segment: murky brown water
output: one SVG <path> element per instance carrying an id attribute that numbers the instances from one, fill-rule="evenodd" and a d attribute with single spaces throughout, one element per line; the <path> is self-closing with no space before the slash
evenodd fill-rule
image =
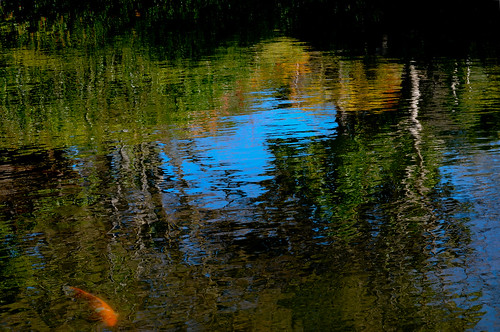
<path id="1" fill-rule="evenodd" d="M 217 49 L 214 55 L 172 59 L 153 47 L 139 46 L 135 35 L 118 39 L 92 51 L 77 49 L 53 50 L 24 47 L 1 50 L 0 61 L 0 328 L 7 330 L 90 330 L 94 329 L 243 331 L 412 330 L 494 330 L 499 328 L 499 242 L 500 68 L 495 61 L 443 58 L 420 61 L 376 56 L 363 58 L 342 56 L 340 52 L 319 52 L 303 42 L 284 37 L 266 39 L 244 47 L 231 42 Z M 62 288 L 76 286 L 104 299 L 120 315 L 116 327 L 104 327 L 85 302 L 68 296 Z"/>

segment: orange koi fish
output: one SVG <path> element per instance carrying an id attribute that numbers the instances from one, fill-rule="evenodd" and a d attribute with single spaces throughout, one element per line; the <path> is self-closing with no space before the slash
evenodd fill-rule
<path id="1" fill-rule="evenodd" d="M 101 299 L 94 295 L 75 287 L 69 286 L 63 286 L 63 289 L 67 295 L 77 298 L 82 298 L 88 301 L 93 310 L 99 315 L 101 320 L 108 326 L 112 327 L 112 326 L 116 325 L 118 318 L 118 314 L 105 302 Z"/>

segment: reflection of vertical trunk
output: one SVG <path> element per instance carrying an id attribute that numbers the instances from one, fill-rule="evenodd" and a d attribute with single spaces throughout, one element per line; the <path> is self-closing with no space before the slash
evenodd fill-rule
<path id="1" fill-rule="evenodd" d="M 418 118 L 419 112 L 419 102 L 421 94 L 420 91 L 420 80 L 416 69 L 414 65 L 410 65 L 411 98 L 410 101 L 410 118 L 408 122 L 408 129 L 412 136 L 414 144 L 413 145 L 416 156 L 416 165 L 411 165 L 407 167 L 407 179 L 415 178 L 415 187 L 417 194 L 421 197 L 427 189 L 424 185 L 424 181 L 427 173 L 426 171 L 422 154 L 422 139 L 421 134 L 422 130 L 422 126 Z M 407 182 L 406 186 L 408 194 L 412 192 Z M 421 172 L 415 176 L 414 172 Z"/>
<path id="2" fill-rule="evenodd" d="M 415 221 L 425 226 L 426 230 L 431 238 L 430 242 L 434 248 L 436 247 L 435 238 L 433 235 L 433 228 L 432 223 L 427 223 L 430 219 L 422 220 L 422 216 L 432 219 L 434 214 L 431 203 L 425 194 L 430 190 L 426 186 L 426 179 L 429 172 L 426 167 L 424 157 L 422 153 L 423 148 L 422 133 L 423 127 L 419 119 L 420 104 L 420 81 L 419 74 L 414 65 L 410 65 L 409 70 L 409 75 L 411 87 L 410 93 L 409 118 L 405 125 L 410 133 L 413 144 L 413 149 L 415 156 L 412 158 L 414 162 L 409 164 L 406 168 L 406 176 L 402 181 L 405 186 L 405 204 L 400 205 L 406 209 L 410 209 L 404 212 L 410 212 L 414 213 L 416 207 L 418 211 L 423 211 L 415 216 L 408 215 L 407 218 L 417 218 Z"/>
<path id="3" fill-rule="evenodd" d="M 123 211 L 123 207 L 119 208 L 119 201 L 123 202 L 127 204 L 126 213 L 126 217 L 132 219 L 138 227 L 138 240 L 141 240 L 141 226 L 155 222 L 163 217 L 161 211 L 159 216 L 155 208 L 161 199 L 158 188 L 151 188 L 148 179 L 148 172 L 152 172 L 156 175 L 155 167 L 151 167 L 148 161 L 150 154 L 149 148 L 146 143 L 142 143 L 134 148 L 126 146 L 117 147 L 113 164 L 114 172 L 119 175 L 116 184 L 116 191 L 111 201 L 115 213 L 122 214 L 118 211 Z M 119 220 L 114 227 L 118 226 Z"/>
<path id="4" fill-rule="evenodd" d="M 184 156 L 179 155 L 179 146 L 172 146 L 172 141 L 168 142 L 165 142 L 163 146 L 163 152 L 170 158 L 170 162 L 174 169 L 175 175 L 177 178 L 179 183 L 176 187 L 177 190 L 179 190 L 179 195 L 175 200 L 177 204 L 187 204 L 189 207 L 189 214 L 192 221 L 198 221 L 202 219 L 201 214 L 199 208 L 196 204 L 192 204 L 191 200 L 189 199 L 190 195 L 185 189 L 190 187 L 189 180 L 185 179 L 183 167 L 182 165 L 185 159 Z M 176 216 L 171 213 L 167 214 L 170 218 L 170 219 L 176 219 Z M 185 202 L 181 202 L 181 196 L 189 200 Z M 173 220 L 171 224 L 175 224 Z M 187 143 L 188 145 L 191 143 Z"/>

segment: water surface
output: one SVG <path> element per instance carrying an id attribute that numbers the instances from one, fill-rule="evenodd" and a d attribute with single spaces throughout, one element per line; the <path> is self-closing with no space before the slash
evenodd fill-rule
<path id="1" fill-rule="evenodd" d="M 498 272 L 499 170 L 500 66 L 494 61 L 471 58 L 434 58 L 423 60 L 377 56 L 355 57 L 336 50 L 319 52 L 305 42 L 282 36 L 262 39 L 248 45 L 228 41 L 208 54 L 178 57 L 157 46 L 144 44 L 136 34 L 127 34 L 94 48 L 16 47 L 2 50 L 0 57 L 0 325 L 7 330 L 90 330 L 104 327 L 92 318 L 87 307 L 64 294 L 63 285 L 77 286 L 105 299 L 120 314 L 117 329 L 158 330 L 290 330 L 494 330 L 499 328 Z"/>

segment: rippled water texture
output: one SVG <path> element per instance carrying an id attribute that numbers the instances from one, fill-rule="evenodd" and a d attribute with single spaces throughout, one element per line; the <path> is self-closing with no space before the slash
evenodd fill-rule
<path id="1" fill-rule="evenodd" d="M 116 329 L 156 330 L 257 331 L 401 330 L 499 330 L 499 242 L 500 68 L 496 62 L 486 60 L 439 58 L 423 61 L 378 57 L 348 57 L 336 52 L 316 51 L 305 43 L 285 37 L 266 39 L 245 47 L 229 42 L 209 55 L 172 59 L 160 49 L 139 43 L 135 36 L 120 38 L 94 49 L 47 50 L 27 47 L 4 49 L 0 55 L 0 325 L 5 330 L 90 330 L 104 327 L 84 301 L 67 296 L 64 286 L 78 287 L 103 299 L 119 314 Z"/>

